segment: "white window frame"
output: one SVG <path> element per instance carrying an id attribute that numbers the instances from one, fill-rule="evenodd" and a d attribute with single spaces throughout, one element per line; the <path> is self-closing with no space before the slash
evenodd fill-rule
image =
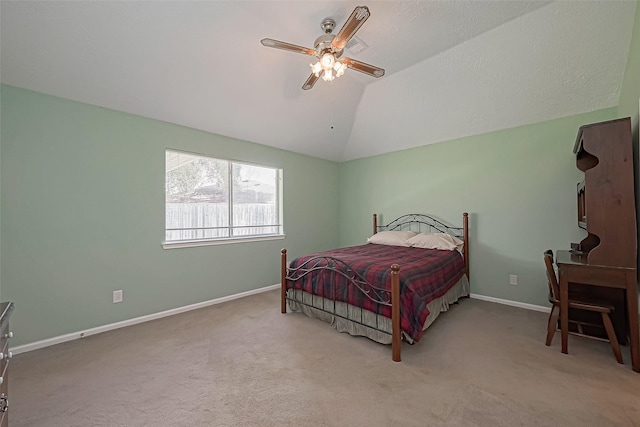
<path id="1" fill-rule="evenodd" d="M 239 161 L 215 157 L 203 154 L 168 148 L 165 151 L 165 187 L 166 185 L 166 157 L 168 152 L 182 153 L 213 160 L 227 162 L 229 177 L 228 183 L 229 205 L 229 226 L 231 236 L 234 227 L 232 223 L 233 219 L 233 181 L 231 176 L 233 165 L 241 165 L 252 166 L 271 169 L 276 171 L 277 180 L 276 191 L 276 200 L 279 223 L 272 226 L 278 226 L 278 232 L 273 234 L 268 234 L 226 237 L 191 239 L 193 240 L 163 240 L 162 245 L 164 249 L 169 249 L 190 247 L 219 245 L 245 242 L 253 242 L 273 240 L 280 240 L 285 238 L 284 230 L 283 211 L 283 169 L 279 167 L 248 162 Z M 167 229 L 166 210 L 167 204 L 165 199 L 164 207 L 165 239 Z"/>

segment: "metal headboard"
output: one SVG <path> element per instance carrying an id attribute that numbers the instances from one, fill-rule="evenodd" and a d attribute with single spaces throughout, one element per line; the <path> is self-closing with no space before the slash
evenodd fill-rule
<path id="1" fill-rule="evenodd" d="M 463 227 L 452 227 L 428 215 L 420 214 L 407 214 L 397 218 L 386 225 L 377 225 L 377 214 L 373 214 L 373 233 L 375 234 L 380 231 L 405 230 L 417 232 L 439 232 L 446 233 L 464 240 L 463 253 L 465 264 L 465 270 L 467 278 L 469 278 L 469 246 L 468 223 L 468 212 L 463 213 Z"/>
<path id="2" fill-rule="evenodd" d="M 446 233 L 459 238 L 464 238 L 464 227 L 452 227 L 430 216 L 422 214 L 407 214 L 400 217 L 385 225 L 377 225 L 377 217 L 374 213 L 374 233 L 381 231 L 403 230 L 412 231 L 419 233 L 430 232 L 437 232 Z"/>

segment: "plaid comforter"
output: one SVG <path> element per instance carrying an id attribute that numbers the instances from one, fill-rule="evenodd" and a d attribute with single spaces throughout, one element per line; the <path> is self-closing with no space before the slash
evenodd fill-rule
<path id="1" fill-rule="evenodd" d="M 401 320 L 401 329 L 415 341 L 419 341 L 423 332 L 422 327 L 429 313 L 426 305 L 433 300 L 442 296 L 460 280 L 465 270 L 465 265 L 462 255 L 457 251 L 451 251 L 393 246 L 374 244 L 365 244 L 302 256 L 292 261 L 287 272 L 287 289 L 297 289 L 333 300 L 341 301 L 391 318 L 391 307 L 368 298 L 357 286 L 349 285 L 350 281 L 342 275 L 326 269 L 318 269 L 311 274 L 299 275 L 298 267 L 325 266 L 333 262 L 324 257 L 339 259 L 334 270 L 345 272 L 343 262 L 366 282 L 359 286 L 373 294 L 379 294 L 390 303 L 391 273 L 390 266 L 395 263 L 400 264 Z M 298 280 L 289 280 L 294 276 Z"/>

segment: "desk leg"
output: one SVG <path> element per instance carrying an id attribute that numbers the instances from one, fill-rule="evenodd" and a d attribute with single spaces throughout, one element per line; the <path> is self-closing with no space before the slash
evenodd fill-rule
<path id="1" fill-rule="evenodd" d="M 633 371 L 640 372 L 640 339 L 638 319 L 638 302 L 636 278 L 636 274 L 635 270 L 631 273 L 627 273 L 627 279 L 626 293 L 629 327 L 630 347 Z"/>
<path id="2" fill-rule="evenodd" d="M 565 273 L 564 275 L 562 269 L 560 269 L 559 274 L 560 302 L 561 337 L 562 345 L 562 353 L 568 354 L 568 351 L 568 283 L 566 275 Z"/>

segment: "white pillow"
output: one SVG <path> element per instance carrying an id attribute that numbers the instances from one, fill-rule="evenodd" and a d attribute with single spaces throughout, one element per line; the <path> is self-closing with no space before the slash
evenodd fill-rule
<path id="1" fill-rule="evenodd" d="M 399 246 L 404 246 L 408 247 L 411 246 L 407 243 L 408 239 L 409 239 L 417 235 L 417 233 L 410 231 L 382 231 L 375 234 L 367 239 L 368 243 L 388 245 Z"/>
<path id="2" fill-rule="evenodd" d="M 445 233 L 422 233 L 410 238 L 407 242 L 411 247 L 447 250 L 457 250 L 461 251 L 464 245 L 463 241 L 455 237 Z"/>

